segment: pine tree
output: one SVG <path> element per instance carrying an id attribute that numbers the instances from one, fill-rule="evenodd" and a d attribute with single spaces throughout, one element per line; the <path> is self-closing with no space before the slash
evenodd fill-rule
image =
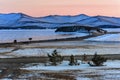
<path id="1" fill-rule="evenodd" d="M 51 65 L 55 65 L 55 66 L 59 64 L 63 61 L 63 57 L 62 56 L 58 54 L 57 50 L 54 50 L 51 55 L 49 53 L 48 56 L 49 60 Z"/>
<path id="2" fill-rule="evenodd" d="M 78 64 L 77 59 L 76 61 L 73 55 L 71 55 L 70 58 L 69 65 L 71 66 L 75 65 L 79 65 L 79 62 Z"/>
<path id="3" fill-rule="evenodd" d="M 104 62 L 108 61 L 106 60 L 108 59 L 101 56 L 96 53 L 95 53 L 93 58 L 92 59 L 93 64 L 88 63 L 91 65 L 98 66 L 102 66 Z"/>
<path id="4" fill-rule="evenodd" d="M 82 61 L 84 64 L 87 60 L 87 55 L 85 53 L 82 57 Z"/>

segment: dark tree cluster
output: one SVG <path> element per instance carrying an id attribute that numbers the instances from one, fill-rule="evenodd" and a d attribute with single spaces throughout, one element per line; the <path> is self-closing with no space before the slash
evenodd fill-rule
<path id="1" fill-rule="evenodd" d="M 92 59 L 92 62 L 94 63 L 89 63 L 91 62 L 87 63 L 92 66 L 103 66 L 103 63 L 107 61 L 107 58 L 101 56 L 96 53 L 95 53 Z"/>
<path id="2" fill-rule="evenodd" d="M 49 60 L 51 65 L 55 65 L 55 66 L 59 64 L 63 61 L 63 57 L 59 54 L 58 54 L 57 50 L 54 50 L 51 55 L 49 53 L 48 56 Z"/>
<path id="3" fill-rule="evenodd" d="M 98 27 L 94 27 L 86 26 L 63 26 L 65 27 L 61 27 L 57 28 L 55 32 L 78 32 L 76 31 L 81 32 L 89 32 L 87 33 L 91 34 L 93 30 L 98 32 L 99 33 L 107 33 L 107 31 L 102 29 Z"/>
<path id="4" fill-rule="evenodd" d="M 88 57 L 85 53 L 82 57 L 82 61 L 83 63 L 87 63 L 91 66 L 103 66 L 103 63 L 107 61 L 107 58 L 104 57 L 100 55 L 99 56 L 96 52 L 91 60 L 88 60 L 87 57 Z M 57 66 L 55 65 L 61 64 L 62 60 L 63 62 L 64 57 L 59 54 L 58 54 L 57 50 L 55 50 L 50 54 L 48 54 L 48 58 L 49 58 L 50 65 L 52 65 Z M 74 55 L 71 55 L 69 61 L 68 65 L 72 66 L 75 65 L 80 65 L 80 64 L 77 59 L 75 59 Z M 88 63 L 88 61 L 89 61 L 89 62 Z"/>

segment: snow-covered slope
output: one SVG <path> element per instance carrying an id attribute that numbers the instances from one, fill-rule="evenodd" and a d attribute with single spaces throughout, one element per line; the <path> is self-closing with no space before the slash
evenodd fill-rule
<path id="1" fill-rule="evenodd" d="M 120 18 L 114 18 L 101 16 L 97 16 L 93 17 L 89 17 L 89 18 L 78 21 L 76 22 L 79 24 L 90 26 L 94 26 L 107 25 L 111 25 L 120 26 Z"/>
<path id="2" fill-rule="evenodd" d="M 89 16 L 82 14 L 74 16 L 63 16 L 53 15 L 40 18 L 38 18 L 40 21 L 54 23 L 73 23 L 79 20 L 83 20 L 84 19 L 89 18 Z"/>
<path id="3" fill-rule="evenodd" d="M 21 14 L 11 13 L 9 14 L 0 14 L 0 26 L 4 27 L 7 26 L 11 26 L 12 28 L 12 24 L 13 25 L 21 18 Z"/>
<path id="4" fill-rule="evenodd" d="M 23 28 L 25 26 L 29 26 L 35 28 L 37 28 L 32 26 L 36 26 L 40 28 L 52 28 L 64 26 L 80 25 L 89 26 L 94 26 L 107 25 L 111 25 L 120 26 L 120 18 L 113 17 L 99 16 L 88 16 L 84 14 L 82 14 L 74 16 L 65 16 L 53 15 L 42 17 L 32 17 L 22 13 L 12 13 L 8 14 L 0 14 L 0 28 L 6 28 L 4 27 L 14 28 L 12 27 L 17 28 L 21 28 L 21 27 Z"/>

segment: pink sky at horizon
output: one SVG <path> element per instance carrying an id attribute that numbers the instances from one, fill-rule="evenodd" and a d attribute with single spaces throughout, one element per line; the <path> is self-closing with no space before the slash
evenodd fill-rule
<path id="1" fill-rule="evenodd" d="M 107 16 L 111 16 L 120 17 L 120 0 L 91 0 L 93 1 L 87 0 L 82 1 L 84 0 L 0 0 L 0 13 L 16 13 L 20 12 L 33 16 L 37 17 L 39 16 L 56 15 L 73 15 L 84 14 L 92 16 L 100 15 Z"/>

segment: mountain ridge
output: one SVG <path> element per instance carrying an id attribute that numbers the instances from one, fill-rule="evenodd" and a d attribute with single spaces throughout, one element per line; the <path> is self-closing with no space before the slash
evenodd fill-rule
<path id="1" fill-rule="evenodd" d="M 1 13 L 3 14 L 0 13 L 0 28 L 18 28 L 26 26 L 29 27 L 30 25 L 30 27 L 34 26 L 34 27 L 36 26 L 38 28 L 55 28 L 63 26 L 72 26 L 77 25 L 90 26 L 94 27 L 101 26 L 103 27 L 103 25 L 109 25 L 114 27 L 115 26 L 120 26 L 120 18 L 118 17 L 101 16 L 100 15 L 98 16 L 89 16 L 85 14 L 81 14 L 73 16 L 68 15 L 68 16 L 55 15 L 51 15 L 42 17 L 35 17 L 27 15 L 23 13 L 13 13 L 5 14 Z"/>

